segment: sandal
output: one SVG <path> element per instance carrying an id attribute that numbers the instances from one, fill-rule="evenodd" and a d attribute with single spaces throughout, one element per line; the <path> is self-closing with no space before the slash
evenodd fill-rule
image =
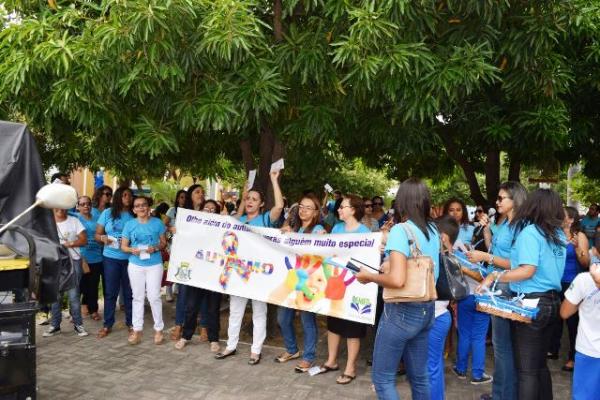
<path id="1" fill-rule="evenodd" d="M 295 367 L 295 372 L 300 373 L 304 373 L 308 371 L 312 366 L 312 363 L 305 360 L 301 360 Z"/>
<path id="2" fill-rule="evenodd" d="M 337 378 L 336 381 L 337 384 L 344 385 L 351 383 L 356 377 L 357 376 L 346 375 L 348 374 L 343 374 Z"/>
<path id="3" fill-rule="evenodd" d="M 107 336 L 111 333 L 111 328 L 105 327 L 104 327 L 100 329 L 97 335 L 97 338 L 102 339 L 100 338 L 104 338 Z"/>
<path id="4" fill-rule="evenodd" d="M 327 373 L 331 371 L 337 371 L 339 370 L 339 366 L 336 365 L 335 367 L 330 367 L 325 364 L 323 364 L 320 366 L 320 370 L 319 374 L 322 374 Z"/>
<path id="5" fill-rule="evenodd" d="M 91 314 L 91 319 L 93 319 L 95 321 L 99 321 L 101 319 L 100 315 L 96 312 L 95 312 Z"/>
<path id="6" fill-rule="evenodd" d="M 284 363 L 291 360 L 296 359 L 300 357 L 300 352 L 298 351 L 297 353 L 291 354 L 287 352 L 282 353 L 282 354 L 275 358 L 275 362 L 282 363 Z"/>
<path id="7" fill-rule="evenodd" d="M 218 352 L 220 353 L 215 354 L 214 358 L 217 359 L 224 359 L 230 356 L 232 356 L 236 354 L 236 350 L 231 350 L 233 351 Z"/>
<path id="8" fill-rule="evenodd" d="M 259 364 L 261 359 L 261 355 L 259 353 L 258 357 L 250 357 L 248 364 L 253 366 Z"/>

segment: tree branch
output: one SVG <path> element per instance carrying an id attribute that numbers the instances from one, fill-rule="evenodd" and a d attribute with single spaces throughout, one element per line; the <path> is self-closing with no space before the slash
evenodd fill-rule
<path id="1" fill-rule="evenodd" d="M 491 149 L 486 152 L 485 171 L 486 193 L 488 199 L 493 199 L 497 194 L 498 188 L 500 184 L 500 154 L 499 150 L 495 149 Z"/>

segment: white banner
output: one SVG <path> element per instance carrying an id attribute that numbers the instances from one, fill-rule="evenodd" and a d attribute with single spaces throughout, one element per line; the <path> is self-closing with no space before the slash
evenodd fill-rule
<path id="1" fill-rule="evenodd" d="M 381 233 L 321 235 L 299 234 L 294 233 L 284 234 L 277 229 L 255 227 L 241 223 L 232 217 L 189 210 L 178 209 L 176 224 L 177 232 L 172 243 L 168 274 L 169 281 L 299 309 L 359 322 L 374 324 L 378 285 L 372 283 L 365 285 L 359 283 L 350 270 L 344 267 L 350 258 L 376 268 L 380 262 L 379 248 L 381 240 Z"/>

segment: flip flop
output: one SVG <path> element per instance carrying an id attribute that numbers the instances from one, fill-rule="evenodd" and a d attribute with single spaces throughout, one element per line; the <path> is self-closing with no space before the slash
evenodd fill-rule
<path id="1" fill-rule="evenodd" d="M 336 381 L 337 384 L 344 385 L 351 383 L 356 377 L 357 376 L 346 375 L 348 374 L 343 374 L 337 378 Z M 340 377 L 343 380 L 341 381 L 340 382 Z"/>
<path id="2" fill-rule="evenodd" d="M 320 371 L 319 374 L 322 374 L 327 373 L 331 371 L 338 371 L 340 366 L 330 367 L 324 364 L 323 363 L 320 367 Z"/>
<path id="3" fill-rule="evenodd" d="M 261 360 L 261 356 L 260 355 L 256 358 L 251 357 L 248 362 L 248 364 L 253 366 L 259 364 Z"/>

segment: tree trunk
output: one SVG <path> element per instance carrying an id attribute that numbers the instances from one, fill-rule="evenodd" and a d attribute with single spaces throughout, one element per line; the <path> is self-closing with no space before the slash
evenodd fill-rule
<path id="1" fill-rule="evenodd" d="M 508 179 L 510 181 L 520 182 L 520 178 L 521 162 L 519 158 L 515 156 L 510 156 L 509 166 Z"/>
<path id="2" fill-rule="evenodd" d="M 282 14 L 282 0 L 274 0 L 273 10 L 274 14 L 273 21 L 273 29 L 275 41 L 279 42 L 283 40 Z"/>
<path id="3" fill-rule="evenodd" d="M 252 152 L 252 148 L 251 143 L 249 139 L 242 139 L 240 145 L 244 167 L 246 172 L 246 176 L 248 175 L 249 171 L 255 169 L 255 165 L 254 158 Z"/>
<path id="4" fill-rule="evenodd" d="M 499 150 L 495 149 L 494 150 L 490 150 L 486 152 L 485 171 L 486 175 L 485 178 L 487 199 L 488 201 L 482 204 L 489 206 L 493 203 L 492 199 L 494 199 L 497 194 L 500 183 L 500 154 Z"/>

